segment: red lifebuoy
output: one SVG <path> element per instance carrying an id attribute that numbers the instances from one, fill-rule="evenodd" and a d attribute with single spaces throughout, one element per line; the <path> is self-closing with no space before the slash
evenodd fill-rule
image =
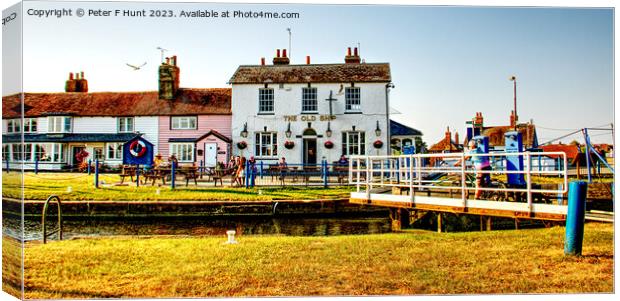
<path id="1" fill-rule="evenodd" d="M 147 149 L 145 143 L 139 140 L 135 140 L 130 144 L 129 148 L 130 154 L 134 157 L 141 157 L 146 153 Z"/>

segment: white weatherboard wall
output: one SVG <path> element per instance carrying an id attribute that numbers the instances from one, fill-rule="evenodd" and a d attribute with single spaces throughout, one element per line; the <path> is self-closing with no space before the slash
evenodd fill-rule
<path id="1" fill-rule="evenodd" d="M 386 92 L 385 83 L 355 83 L 355 87 L 360 87 L 361 101 L 361 114 L 345 114 L 345 101 L 344 88 L 340 94 L 341 83 L 314 83 L 310 86 L 317 88 L 318 114 L 302 114 L 302 88 L 307 87 L 308 83 L 296 84 L 285 84 L 280 89 L 280 84 L 274 83 L 267 86 L 274 89 L 274 115 L 258 115 L 258 94 L 260 88 L 264 88 L 264 84 L 233 84 L 232 91 L 232 106 L 233 116 L 232 121 L 233 153 L 237 155 L 242 154 L 247 157 L 254 154 L 254 132 L 263 130 L 266 125 L 268 131 L 278 131 L 278 157 L 286 157 L 289 163 L 299 163 L 303 161 L 302 138 L 297 138 L 308 126 L 308 121 L 302 121 L 302 116 L 315 116 L 316 121 L 312 121 L 311 127 L 323 138 L 317 138 L 317 161 L 320 162 L 323 157 L 329 162 L 338 160 L 342 153 L 342 131 L 351 131 L 354 124 L 357 131 L 366 131 L 366 155 L 387 155 L 388 141 L 387 143 Z M 320 117 L 329 115 L 329 103 L 325 99 L 329 98 L 330 90 L 334 92 L 332 97 L 337 99 L 332 105 L 336 119 L 331 121 L 332 137 L 326 138 L 327 121 L 320 121 Z M 297 121 L 291 121 L 291 138 L 286 138 L 285 133 L 288 123 L 284 116 L 296 116 Z M 241 152 L 235 144 L 240 141 L 246 141 L 249 147 Z M 240 134 L 246 121 L 248 126 L 248 138 L 242 138 Z M 290 150 L 283 147 L 286 140 L 295 141 L 295 147 Z M 373 147 L 373 142 L 379 139 L 385 144 L 378 150 Z M 332 141 L 335 146 L 331 149 L 325 149 L 324 142 L 328 140 Z M 377 120 L 381 130 L 381 134 L 378 138 L 375 133 Z M 351 83 L 342 83 L 343 87 L 350 87 Z"/>
<path id="2" fill-rule="evenodd" d="M 144 117 L 135 117 L 134 122 L 134 129 L 139 132 L 143 134 L 143 137 L 154 145 L 154 154 L 158 154 L 158 139 L 159 133 L 158 120 L 159 120 L 158 116 L 146 116 Z"/>
<path id="3" fill-rule="evenodd" d="M 73 117 L 73 133 L 117 133 L 117 122 L 115 117 Z"/>

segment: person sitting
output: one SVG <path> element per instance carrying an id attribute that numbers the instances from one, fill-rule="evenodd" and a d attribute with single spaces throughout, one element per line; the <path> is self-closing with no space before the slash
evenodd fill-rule
<path id="1" fill-rule="evenodd" d="M 162 165 L 163 161 L 162 156 L 159 152 L 155 157 L 153 161 L 153 168 L 157 168 Z"/>
<path id="2" fill-rule="evenodd" d="M 338 161 L 338 165 L 343 166 L 348 166 L 349 162 L 345 155 L 342 155 Z"/>

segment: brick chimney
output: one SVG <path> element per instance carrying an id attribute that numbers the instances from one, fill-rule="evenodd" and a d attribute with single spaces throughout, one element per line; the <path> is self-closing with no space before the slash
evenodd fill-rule
<path id="1" fill-rule="evenodd" d="M 515 127 L 518 120 L 518 117 L 515 115 L 514 110 L 511 110 L 510 121 L 510 125 L 511 127 Z"/>
<path id="2" fill-rule="evenodd" d="M 446 140 L 451 141 L 451 133 L 448 125 L 446 132 L 445 133 L 445 138 L 443 139 L 448 139 Z"/>
<path id="3" fill-rule="evenodd" d="M 347 50 L 347 54 L 345 57 L 345 63 L 348 64 L 360 64 L 361 61 L 360 56 L 359 56 L 357 47 L 354 48 L 354 53 L 352 56 L 351 51 L 351 47 L 348 47 Z"/>
<path id="4" fill-rule="evenodd" d="M 76 82 L 74 78 L 74 75 L 71 71 L 69 74 L 69 78 L 66 82 L 65 87 L 65 92 L 76 92 Z"/>
<path id="5" fill-rule="evenodd" d="M 82 72 L 80 72 L 79 76 L 76 80 L 76 88 L 75 92 L 80 92 L 87 93 L 88 91 L 88 82 L 85 78 L 83 70 Z"/>
<path id="6" fill-rule="evenodd" d="M 173 100 L 175 99 L 179 88 L 180 78 L 180 70 L 177 64 L 177 59 L 176 55 L 169 58 L 166 58 L 166 62 L 161 64 L 159 68 L 159 99 Z"/>
<path id="7" fill-rule="evenodd" d="M 69 79 L 66 81 L 65 86 L 65 92 L 81 92 L 85 93 L 88 92 L 88 82 L 85 78 L 84 76 L 84 72 L 83 71 L 79 73 L 77 71 L 74 78 L 74 73 L 69 73 Z"/>
<path id="8" fill-rule="evenodd" d="M 482 112 L 476 112 L 476 116 L 474 122 L 475 126 L 479 126 L 482 127 L 483 125 L 483 119 Z"/>
<path id="9" fill-rule="evenodd" d="M 457 144 L 460 144 L 459 137 L 458 131 L 457 133 L 455 130 L 454 139 L 456 141 L 453 141 Z"/>
<path id="10" fill-rule="evenodd" d="M 285 49 L 282 50 L 282 56 L 280 56 L 280 49 L 277 49 L 276 55 L 277 56 L 273 58 L 273 64 L 276 65 L 289 65 L 290 61 L 290 60 L 287 56 L 287 50 Z"/>

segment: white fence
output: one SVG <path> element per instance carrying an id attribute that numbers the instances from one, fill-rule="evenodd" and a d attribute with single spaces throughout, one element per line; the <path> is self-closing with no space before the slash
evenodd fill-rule
<path id="1" fill-rule="evenodd" d="M 456 191 L 462 201 L 462 206 L 466 208 L 470 192 L 478 189 L 487 195 L 480 198 L 484 200 L 493 200 L 492 194 L 499 195 L 524 196 L 519 198 L 513 196 L 513 200 L 526 201 L 530 210 L 536 195 L 545 194 L 560 195 L 567 192 L 568 182 L 568 175 L 566 171 L 567 159 L 565 152 L 522 152 L 520 153 L 500 153 L 478 154 L 456 153 L 404 155 L 394 156 L 351 156 L 349 164 L 349 183 L 356 186 L 358 197 L 364 190 L 367 199 L 371 200 L 371 190 L 382 187 L 397 187 L 409 191 L 408 196 L 411 202 L 415 202 L 416 191 Z M 535 161 L 539 162 L 550 157 L 560 158 L 563 162 L 559 169 L 541 168 L 537 165 L 531 164 Z M 476 170 L 470 162 L 473 157 L 487 157 L 491 165 L 491 170 Z M 481 187 L 476 188 L 475 181 L 476 174 L 487 174 L 496 179 L 505 176 L 506 180 L 494 180 Z M 534 182 L 534 176 L 538 176 L 562 178 L 561 184 L 549 185 L 542 185 Z M 507 170 L 506 165 L 507 159 L 514 159 L 520 156 L 523 160 L 523 170 Z M 507 180 L 509 175 L 516 176 L 523 175 L 523 182 L 517 185 L 510 185 Z M 427 162 L 431 160 L 435 161 L 433 167 Z"/>

